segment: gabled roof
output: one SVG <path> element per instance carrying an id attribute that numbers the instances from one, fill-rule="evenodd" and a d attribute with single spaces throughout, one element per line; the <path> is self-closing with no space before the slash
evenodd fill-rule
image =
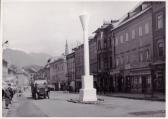
<path id="1" fill-rule="evenodd" d="M 121 20 L 120 18 L 120 22 L 112 29 L 112 31 L 127 23 L 135 19 L 146 12 L 150 9 L 151 9 L 151 6 L 137 13 L 131 17 L 130 18 L 126 18 L 128 17 L 127 13 Z M 138 8 L 140 6 L 139 4 Z M 142 6 L 142 3 L 141 4 Z M 136 8 L 135 7 L 135 9 L 136 9 Z"/>

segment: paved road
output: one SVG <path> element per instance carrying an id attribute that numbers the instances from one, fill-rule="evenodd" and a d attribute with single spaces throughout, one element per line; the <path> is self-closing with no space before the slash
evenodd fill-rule
<path id="1" fill-rule="evenodd" d="M 79 95 L 59 92 L 51 92 L 51 98 L 49 99 L 34 100 L 30 98 L 30 93 L 28 92 L 26 93 L 25 93 L 24 97 L 18 99 L 18 104 L 17 104 L 12 107 L 14 108 L 9 111 L 8 116 L 11 117 L 48 117 L 99 117 L 111 117 L 140 116 L 146 117 L 153 116 L 157 116 L 161 117 L 165 116 L 165 111 L 164 113 L 165 107 L 165 102 L 149 101 L 140 100 L 136 100 L 121 98 L 108 97 L 104 96 L 98 97 L 104 99 L 104 101 L 99 104 L 82 104 L 69 102 L 66 100 L 71 99 L 77 99 Z"/>
<path id="2" fill-rule="evenodd" d="M 18 98 L 17 102 L 13 104 L 11 108 L 8 112 L 8 115 L 6 116 L 11 117 L 47 117 L 47 115 L 46 115 L 41 111 L 40 110 L 38 107 L 33 104 L 31 99 L 28 97 L 20 97 L 22 98 Z"/>

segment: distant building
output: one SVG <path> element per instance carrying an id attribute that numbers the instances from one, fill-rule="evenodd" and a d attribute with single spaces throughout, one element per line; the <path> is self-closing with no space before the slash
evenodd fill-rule
<path id="1" fill-rule="evenodd" d="M 25 86 L 26 88 L 29 84 L 29 80 L 27 72 L 22 68 L 17 68 L 16 73 L 16 85 L 19 87 L 17 88 L 24 89 Z"/>
<path id="2" fill-rule="evenodd" d="M 49 63 L 47 63 L 44 68 L 45 72 L 44 70 L 45 74 L 45 77 L 49 85 L 50 83 L 51 85 L 50 78 L 50 67 Z"/>
<path id="3" fill-rule="evenodd" d="M 37 72 L 37 70 L 32 67 L 28 67 L 30 68 L 24 68 L 24 69 L 27 73 L 28 75 L 29 81 L 31 84 L 34 80 L 34 78 Z"/>
<path id="4" fill-rule="evenodd" d="M 75 81 L 76 91 L 80 91 L 78 90 L 81 89 L 82 84 L 81 79 L 83 74 L 84 76 L 84 47 L 83 47 L 84 45 L 83 44 L 79 46 L 73 49 L 73 50 L 75 54 Z M 95 38 L 93 37 L 94 38 L 89 38 L 89 54 L 90 58 L 89 56 L 90 60 L 90 74 L 94 76 L 94 87 L 97 88 L 97 82 L 96 84 L 97 78 L 97 57 L 96 42 Z"/>
<path id="5" fill-rule="evenodd" d="M 66 56 L 67 64 L 67 72 L 68 84 L 70 87 L 69 86 L 70 90 L 69 88 L 70 91 L 75 91 L 75 52 L 73 52 L 71 53 Z"/>
<path id="6" fill-rule="evenodd" d="M 66 77 L 67 73 L 67 65 L 66 60 L 64 55 L 63 57 L 61 57 L 57 59 L 50 63 L 50 80 L 51 84 L 55 86 L 55 90 L 67 90 L 67 75 Z"/>
<path id="7" fill-rule="evenodd" d="M 42 68 L 36 72 L 33 78 L 35 79 L 33 80 L 46 80 L 45 74 L 45 70 L 44 67 Z"/>
<path id="8" fill-rule="evenodd" d="M 111 34 L 111 30 L 113 27 L 112 23 L 111 22 L 109 23 L 105 23 L 100 27 L 102 28 L 98 28 L 95 32 L 96 33 L 95 37 L 97 44 L 97 76 L 98 77 L 97 82 L 98 92 L 111 92 L 113 89 L 113 81 L 111 73 L 112 69 L 112 43 Z"/>
<path id="9" fill-rule="evenodd" d="M 75 88 L 77 89 L 74 89 L 78 92 L 82 86 L 81 79 L 81 77 L 84 73 L 84 58 L 83 54 L 84 56 L 83 44 L 73 49 L 75 53 Z"/>

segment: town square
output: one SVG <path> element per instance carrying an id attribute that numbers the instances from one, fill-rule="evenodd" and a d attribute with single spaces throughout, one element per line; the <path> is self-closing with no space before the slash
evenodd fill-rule
<path id="1" fill-rule="evenodd" d="M 85 1 L 70 1 L 36 0 L 35 1 L 29 0 L 3 0 L 2 3 L 2 41 L 2 117 L 165 117 L 166 115 L 166 32 L 166 1 Z"/>

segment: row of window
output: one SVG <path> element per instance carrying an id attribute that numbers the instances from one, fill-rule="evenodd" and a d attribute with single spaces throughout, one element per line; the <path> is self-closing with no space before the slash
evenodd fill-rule
<path id="1" fill-rule="evenodd" d="M 130 40 L 130 39 L 134 40 L 136 36 L 135 30 L 134 28 L 131 32 L 131 36 L 130 37 L 128 32 L 127 32 L 123 35 L 118 36 L 120 37 L 116 37 L 115 41 L 116 39 L 115 45 L 118 46 L 116 45 L 121 44 Z M 138 31 L 139 37 L 144 36 L 142 35 L 144 34 L 148 34 L 149 32 L 149 23 L 146 23 L 144 27 L 145 28 L 144 33 L 143 32 L 143 27 L 141 26 L 139 26 Z M 125 41 L 124 39 L 125 36 Z"/>
<path id="2" fill-rule="evenodd" d="M 130 64 L 130 60 L 131 60 L 131 58 L 133 58 L 131 55 L 126 55 L 124 59 L 124 56 L 122 56 L 120 58 L 116 58 L 116 65 L 118 67 L 119 65 L 123 65 L 123 64 Z M 139 62 L 143 62 L 143 61 L 149 61 L 150 58 L 149 50 L 147 50 L 139 53 Z M 135 60 L 135 59 L 132 59 L 132 60 Z M 130 57 L 132 57 L 130 58 Z"/>
<path id="3" fill-rule="evenodd" d="M 111 55 L 108 59 L 107 57 L 102 60 L 101 61 L 101 56 L 98 56 L 98 65 L 99 69 L 103 68 L 101 66 L 102 63 L 101 63 L 103 60 L 103 65 L 105 69 L 106 69 L 110 68 L 111 70 L 112 66 L 112 59 Z"/>
<path id="4" fill-rule="evenodd" d="M 60 65 L 54 64 L 53 67 L 55 70 L 64 70 L 64 65 Z"/>

